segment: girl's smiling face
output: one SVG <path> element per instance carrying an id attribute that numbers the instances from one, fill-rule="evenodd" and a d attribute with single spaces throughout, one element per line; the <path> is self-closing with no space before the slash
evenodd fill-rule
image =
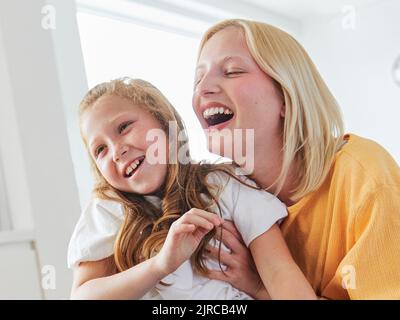
<path id="1" fill-rule="evenodd" d="M 82 132 L 91 156 L 100 172 L 107 182 L 115 188 L 121 191 L 142 194 L 150 194 L 156 192 L 162 185 L 166 177 L 167 169 L 167 163 L 159 163 L 149 162 L 146 156 L 147 151 L 154 142 L 147 141 L 146 137 L 148 132 L 153 129 L 162 130 L 160 123 L 147 111 L 142 107 L 134 105 L 126 99 L 116 96 L 107 95 L 102 97 L 82 115 Z"/>

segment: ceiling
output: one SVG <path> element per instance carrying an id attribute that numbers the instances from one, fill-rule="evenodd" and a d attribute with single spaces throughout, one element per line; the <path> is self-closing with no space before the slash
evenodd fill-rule
<path id="1" fill-rule="evenodd" d="M 264 8 L 272 13 L 276 13 L 282 16 L 301 21 L 313 17 L 320 17 L 336 15 L 341 13 L 348 6 L 354 6 L 356 10 L 361 7 L 373 4 L 378 2 L 378 0 L 302 0 L 241 0 L 239 1 L 254 5 L 260 8 Z"/>

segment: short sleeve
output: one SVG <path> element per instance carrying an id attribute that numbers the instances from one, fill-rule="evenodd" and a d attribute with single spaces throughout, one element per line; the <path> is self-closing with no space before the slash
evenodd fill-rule
<path id="1" fill-rule="evenodd" d="M 114 201 L 98 199 L 93 199 L 82 213 L 72 234 L 68 249 L 68 267 L 71 268 L 84 261 L 97 261 L 103 259 L 112 255 L 115 240 L 124 218 L 124 212 L 121 204 Z"/>
<path id="2" fill-rule="evenodd" d="M 247 247 L 256 238 L 268 230 L 276 223 L 280 223 L 287 215 L 287 211 L 286 207 L 277 197 L 266 191 L 252 188 L 231 177 L 225 173 L 219 172 L 213 172 L 207 177 L 209 182 L 219 185 L 218 202 L 222 211 L 224 219 L 232 220 L 240 233 Z M 245 183 L 254 187 L 257 185 L 243 174 L 239 174 L 238 178 Z"/>

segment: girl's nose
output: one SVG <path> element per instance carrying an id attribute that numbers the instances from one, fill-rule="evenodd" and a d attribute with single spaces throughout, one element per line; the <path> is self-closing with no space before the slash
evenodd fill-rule
<path id="1" fill-rule="evenodd" d="M 126 145 L 122 146 L 116 145 L 118 146 L 115 146 L 113 157 L 114 162 L 117 162 L 121 160 L 127 152 L 128 151 L 128 147 Z"/>

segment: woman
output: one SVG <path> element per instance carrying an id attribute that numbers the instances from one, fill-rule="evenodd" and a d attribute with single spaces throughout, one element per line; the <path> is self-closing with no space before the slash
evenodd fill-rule
<path id="1" fill-rule="evenodd" d="M 330 299 L 400 299 L 400 252 L 396 245 L 400 240 L 400 168 L 388 153 L 375 142 L 350 134 L 344 134 L 343 123 L 338 105 L 304 49 L 291 36 L 279 29 L 263 23 L 241 20 L 226 20 L 212 27 L 206 32 L 200 46 L 193 99 L 193 107 L 211 142 L 209 150 L 220 150 L 221 155 L 228 156 L 226 144 L 222 149 L 221 139 L 214 139 L 221 130 L 254 129 L 254 169 L 251 176 L 260 186 L 273 193 L 288 206 L 288 217 L 280 227 L 295 260 L 318 295 Z M 248 251 L 240 242 L 237 233 L 231 225 L 230 232 L 226 232 L 225 242 L 232 250 L 232 255 L 226 255 L 223 262 L 230 267 L 225 275 L 217 271 L 210 274 L 212 278 L 224 280 L 256 297 L 260 296 L 259 281 Z"/>

